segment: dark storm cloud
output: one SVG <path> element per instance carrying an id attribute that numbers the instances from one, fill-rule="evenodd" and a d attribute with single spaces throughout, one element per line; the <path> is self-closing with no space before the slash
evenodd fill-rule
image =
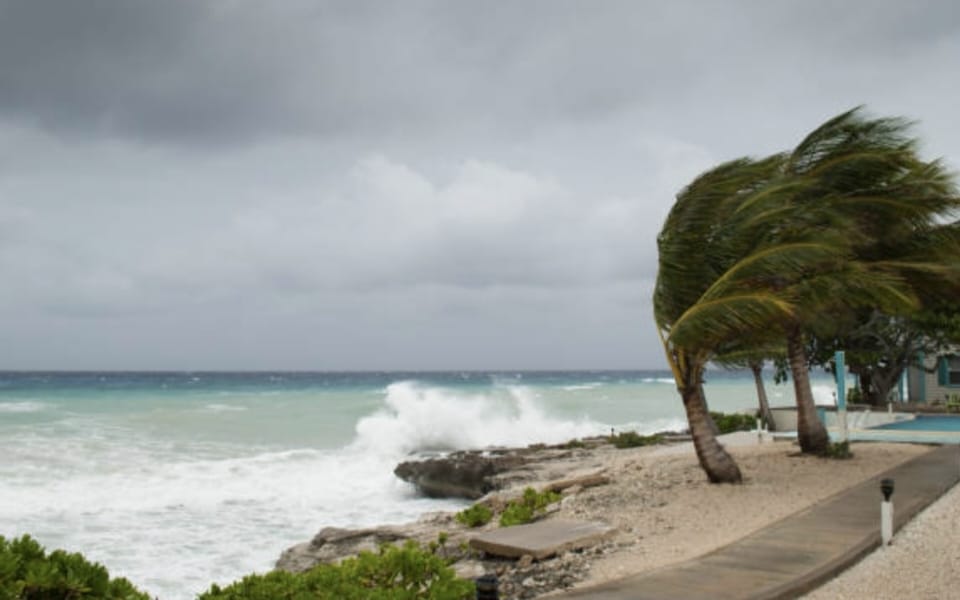
<path id="1" fill-rule="evenodd" d="M 30 120 L 54 130 L 178 141 L 239 141 L 286 135 L 343 137 L 360 132 L 411 134 L 450 125 L 529 130 L 553 119 L 599 119 L 624 110 L 653 109 L 668 103 L 689 104 L 691 94 L 722 94 L 728 90 L 701 88 L 719 68 L 728 86 L 758 84 L 775 72 L 793 66 L 776 55 L 785 49 L 801 72 L 810 55 L 827 57 L 840 50 L 847 57 L 897 54 L 956 34 L 956 7 L 948 2 L 871 2 L 867 11 L 862 4 L 741 2 L 737 3 L 570 2 L 481 3 L 426 2 L 320 2 L 246 3 L 227 1 L 198 2 L 6 0 L 0 6 L 0 116 Z"/>
<path id="2" fill-rule="evenodd" d="M 960 65 L 960 22 L 954 2 L 641 2 L 637 1 L 419 2 L 0 0 L 0 275 L 7 288 L 0 300 L 0 335 L 16 355 L 0 358 L 0 366 L 280 367 L 299 368 L 658 366 L 663 362 L 650 321 L 649 292 L 656 272 L 655 237 L 676 192 L 702 169 L 735 156 L 783 150 L 827 117 L 856 105 L 921 121 L 917 133 L 952 165 L 960 165 L 957 69 Z M 241 340 L 272 339 L 270 350 Z M 174 331 L 187 347 L 179 363 Z M 460 339 L 484 340 L 465 349 Z"/>

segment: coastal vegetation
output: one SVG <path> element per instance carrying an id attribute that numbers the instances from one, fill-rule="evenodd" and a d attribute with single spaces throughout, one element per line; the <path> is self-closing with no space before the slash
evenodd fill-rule
<path id="1" fill-rule="evenodd" d="M 742 478 L 736 463 L 718 442 L 702 387 L 706 363 L 756 351 L 754 360 L 783 355 L 794 386 L 798 415 L 798 439 L 803 453 L 824 454 L 830 449 L 827 431 L 817 417 L 808 371 L 818 361 L 810 346 L 815 339 L 823 349 L 842 340 L 844 323 L 855 322 L 858 315 L 880 315 L 881 320 L 909 319 L 933 309 L 945 289 L 956 289 L 960 267 L 960 228 L 955 220 L 960 201 L 954 178 L 939 161 L 922 161 L 906 121 L 894 118 L 870 119 L 858 108 L 834 117 L 813 131 L 793 149 L 759 159 L 743 158 L 729 161 L 701 174 L 679 193 L 658 237 L 659 267 L 653 298 L 656 324 L 685 409 L 699 462 L 712 482 L 738 483 Z"/>
<path id="2" fill-rule="evenodd" d="M 499 522 L 502 527 L 507 527 L 529 523 L 537 516 L 543 514 L 547 506 L 559 501 L 562 497 L 559 493 L 548 490 L 537 492 L 533 487 L 527 487 L 520 498 L 510 502 L 501 514 Z"/>
<path id="3" fill-rule="evenodd" d="M 147 594 L 137 589 L 125 578 L 111 578 L 106 568 L 99 564 L 88 561 L 80 554 L 56 550 L 48 554 L 42 546 L 27 534 L 19 538 L 8 540 L 0 535 L 0 600 L 151 600 Z"/>
<path id="4" fill-rule="evenodd" d="M 619 449 L 622 449 L 654 445 L 663 441 L 663 434 L 642 435 L 634 431 L 626 431 L 609 436 L 610 443 Z"/>
<path id="5" fill-rule="evenodd" d="M 748 431 L 753 429 L 756 425 L 756 416 L 752 414 L 741 414 L 739 413 L 727 414 L 716 412 L 711 412 L 710 415 L 717 427 L 719 434 L 731 433 L 738 431 Z"/>
<path id="6" fill-rule="evenodd" d="M 412 600 L 440 598 L 454 600 L 472 599 L 475 595 L 475 583 L 457 577 L 441 552 L 446 538 L 442 535 L 438 542 L 425 548 L 410 540 L 402 546 L 385 544 L 376 552 L 362 551 L 357 557 L 345 559 L 338 564 L 322 564 L 303 573 L 280 571 L 250 575 L 225 587 L 214 585 L 198 596 L 198 600 L 271 600 L 305 598 L 320 600 Z M 28 535 L 8 541 L 0 535 L 0 600 L 152 600 L 124 578 L 110 578 L 107 569 L 97 563 L 90 562 L 80 554 L 56 550 L 48 554 L 42 546 Z"/>
<path id="7" fill-rule="evenodd" d="M 490 522 L 493 516 L 493 512 L 489 507 L 484 504 L 478 503 L 458 512 L 455 517 L 458 522 L 468 527 L 473 528 L 480 527 Z"/>
<path id="8" fill-rule="evenodd" d="M 319 600 L 412 600 L 440 598 L 454 600 L 467 600 L 475 597 L 475 584 L 471 581 L 457 578 L 446 559 L 437 554 L 436 547 L 425 549 L 412 540 L 401 546 L 386 544 L 376 552 L 363 551 L 356 558 L 348 558 L 337 564 L 322 564 L 302 573 L 275 571 L 266 574 L 248 575 L 241 580 L 225 587 L 214 585 L 206 592 L 198 596 L 198 600 L 267 600 L 307 598 Z"/>

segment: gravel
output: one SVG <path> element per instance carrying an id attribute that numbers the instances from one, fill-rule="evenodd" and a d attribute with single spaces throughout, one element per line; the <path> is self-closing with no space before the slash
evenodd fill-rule
<path id="1" fill-rule="evenodd" d="M 804 597 L 807 600 L 875 599 L 935 599 L 960 598 L 960 485 L 958 485 L 921 513 L 894 535 L 891 545 L 879 549 L 820 588 Z M 896 495 L 893 500 L 896 511 Z"/>

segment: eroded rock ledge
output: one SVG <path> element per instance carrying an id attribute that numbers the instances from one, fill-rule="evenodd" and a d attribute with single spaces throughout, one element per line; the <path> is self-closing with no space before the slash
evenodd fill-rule
<path id="1" fill-rule="evenodd" d="M 420 493 L 430 497 L 478 499 L 494 491 L 510 489 L 532 482 L 542 482 L 563 477 L 574 469 L 587 467 L 596 448 L 606 444 L 605 438 L 593 438 L 578 442 L 577 446 L 565 445 L 553 446 L 535 445 L 524 448 L 458 451 L 442 457 L 402 462 L 394 470 L 395 476 L 416 486 Z M 593 467 L 602 466 L 598 461 Z"/>

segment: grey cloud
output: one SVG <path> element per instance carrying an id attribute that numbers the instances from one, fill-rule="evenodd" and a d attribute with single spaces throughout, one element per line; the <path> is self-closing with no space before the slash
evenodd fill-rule
<path id="1" fill-rule="evenodd" d="M 714 91 L 700 86 L 716 74 L 733 86 L 760 83 L 778 69 L 804 70 L 839 52 L 848 57 L 896 54 L 906 46 L 931 45 L 956 33 L 957 17 L 950 3 L 871 3 L 871 11 L 858 4 L 762 3 L 535 2 L 493 5 L 443 2 L 389 3 L 281 3 L 108 1 L 70 2 L 6 0 L 0 8 L 0 117 L 27 119 L 61 134 L 123 136 L 170 142 L 237 143 L 287 136 L 313 136 L 338 140 L 355 134 L 404 136 L 456 127 L 494 128 L 504 137 L 565 119 L 601 120 L 622 111 L 648 114 L 674 102 L 684 105 Z"/>
<path id="2" fill-rule="evenodd" d="M 650 318 L 649 293 L 656 270 L 655 237 L 677 191 L 700 171 L 733 156 L 768 153 L 788 147 L 825 118 L 863 102 L 876 113 L 913 117 L 929 151 L 960 165 L 960 121 L 954 118 L 960 46 L 953 2 L 727 2 L 541 1 L 516 3 L 418 2 L 204 2 L 0 0 L 0 280 L 0 335 L 5 341 L 0 367 L 263 368 L 657 367 L 663 363 Z"/>

